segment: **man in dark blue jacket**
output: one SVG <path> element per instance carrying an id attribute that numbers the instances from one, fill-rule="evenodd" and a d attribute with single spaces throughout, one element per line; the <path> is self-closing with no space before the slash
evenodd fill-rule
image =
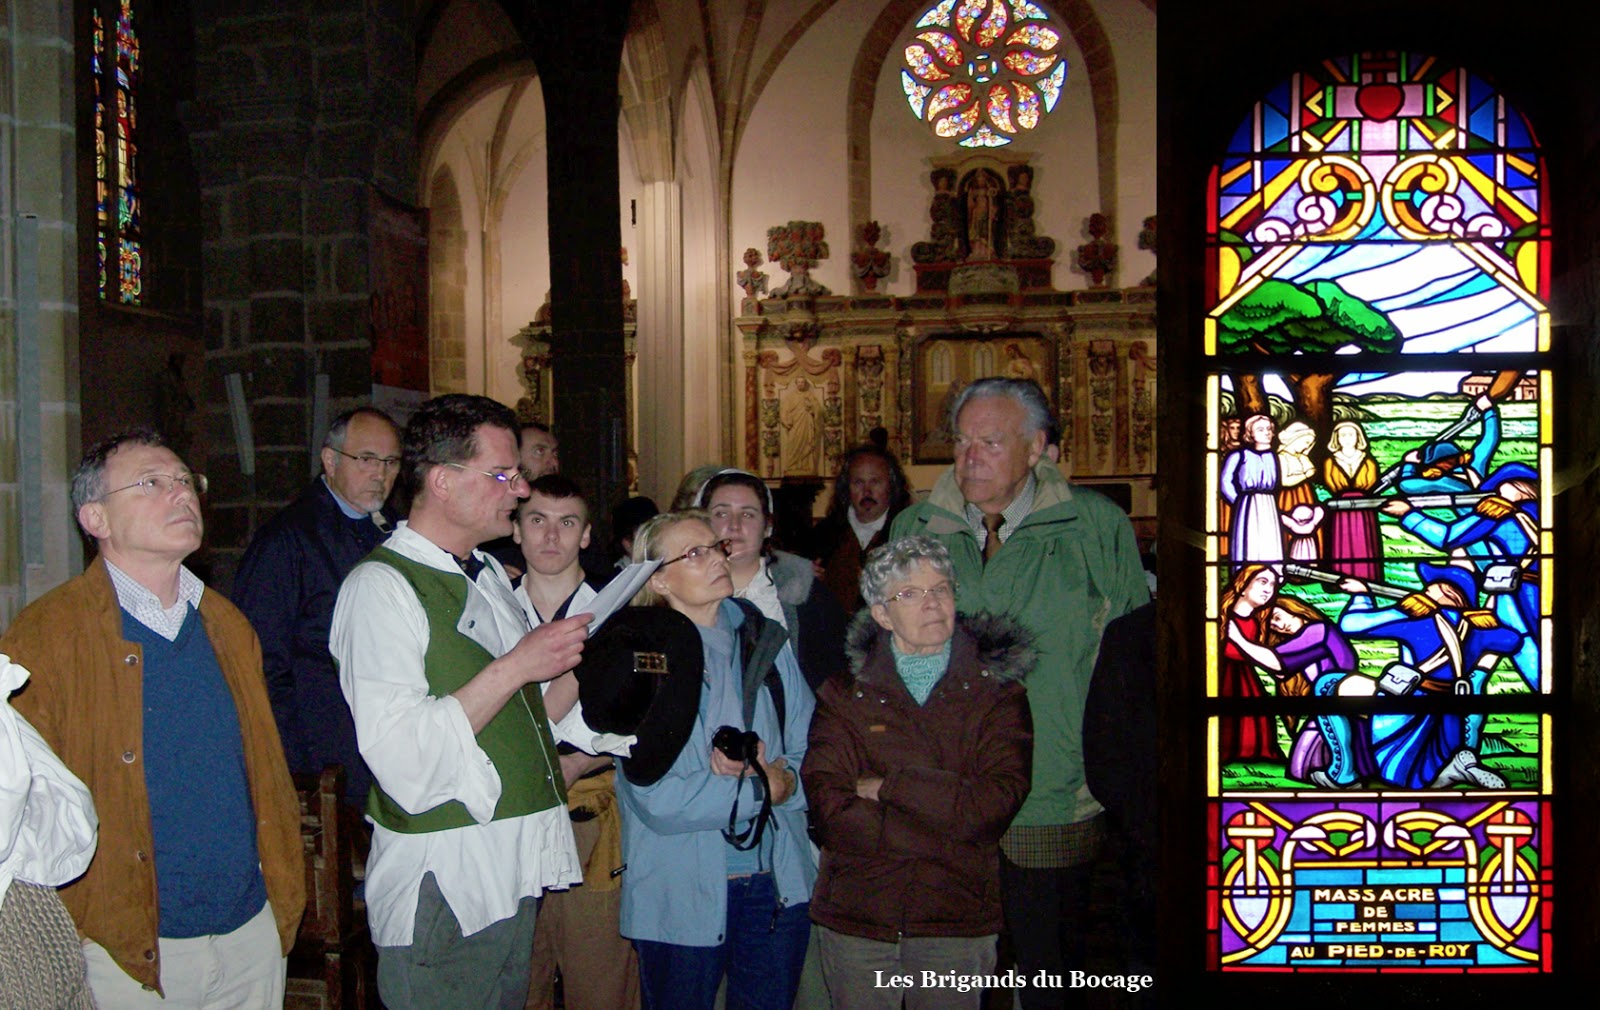
<path id="1" fill-rule="evenodd" d="M 358 752 L 352 718 L 340 690 L 337 671 L 328 646 L 333 607 L 342 580 L 386 535 L 393 522 L 382 510 L 398 473 L 400 450 L 398 429 L 385 412 L 364 406 L 341 414 L 330 426 L 321 451 L 322 473 L 304 492 L 258 531 L 245 553 L 235 578 L 233 599 L 253 625 L 262 643 L 264 669 L 274 714 L 291 771 L 317 773 L 329 762 L 343 765 L 347 774 L 346 803 L 363 805 L 372 779 Z"/>

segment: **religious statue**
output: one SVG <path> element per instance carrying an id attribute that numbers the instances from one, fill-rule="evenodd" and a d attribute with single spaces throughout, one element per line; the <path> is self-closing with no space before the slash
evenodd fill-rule
<path id="1" fill-rule="evenodd" d="M 995 177 L 981 168 L 972 174 L 966 193 L 968 263 L 996 259 L 995 237 L 1000 216 L 1000 185 Z"/>
<path id="2" fill-rule="evenodd" d="M 821 446 L 821 406 L 813 391 L 813 384 L 800 374 L 784 391 L 780 398 L 780 420 L 782 431 L 780 462 L 783 476 L 813 476 L 820 472 L 819 453 Z"/>
<path id="3" fill-rule="evenodd" d="M 954 190 L 956 173 L 947 167 L 932 171 L 930 177 L 935 189 L 929 212 L 931 223 L 930 241 L 912 244 L 911 256 L 914 263 L 933 263 L 952 262 L 959 258 L 961 244 L 959 214 Z"/>
<path id="4" fill-rule="evenodd" d="M 1055 253 L 1055 241 L 1051 238 L 1036 235 L 1034 219 L 1035 207 L 1031 191 L 1033 169 L 1024 164 L 1011 166 L 1008 170 L 1010 189 L 1006 196 L 1005 233 L 1005 256 L 1009 259 L 1047 259 Z"/>

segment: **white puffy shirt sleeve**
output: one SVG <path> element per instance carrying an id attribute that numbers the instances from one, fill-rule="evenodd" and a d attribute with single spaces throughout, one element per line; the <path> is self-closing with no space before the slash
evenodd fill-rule
<path id="1" fill-rule="evenodd" d="M 562 719 L 551 723 L 553 738 L 558 742 L 565 742 L 592 755 L 609 754 L 624 757 L 630 756 L 632 744 L 638 741 L 636 736 L 602 733 L 591 728 L 583 718 L 582 704 L 579 700 Z"/>
<path id="2" fill-rule="evenodd" d="M 12 709 L 6 698 L 25 682 L 29 672 L 0 653 L 0 902 L 14 878 L 49 887 L 69 883 L 85 872 L 96 850 L 98 821 L 90 793 L 80 780 L 64 765 L 30 723 Z"/>
<path id="3" fill-rule="evenodd" d="M 456 698 L 430 696 L 425 671 L 429 632 L 428 616 L 404 577 L 390 565 L 368 561 L 357 566 L 342 584 L 334 610 L 329 647 L 338 665 L 341 689 L 352 712 L 359 750 L 383 791 L 406 811 L 419 814 L 451 800 L 460 801 L 478 824 L 490 823 L 503 786 L 489 756 L 479 747 L 466 714 Z"/>

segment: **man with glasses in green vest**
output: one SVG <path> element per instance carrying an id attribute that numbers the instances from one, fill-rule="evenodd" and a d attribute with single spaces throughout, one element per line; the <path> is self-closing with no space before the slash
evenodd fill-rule
<path id="1" fill-rule="evenodd" d="M 564 888 L 582 881 L 555 742 L 562 739 L 591 752 L 618 744 L 589 732 L 578 704 L 553 727 L 546 715 L 542 687 L 577 665 L 587 633 L 588 615 L 546 622 L 532 631 L 500 565 L 476 547 L 510 532 L 517 505 L 530 493 L 518 460 L 518 421 L 507 407 L 484 397 L 455 394 L 429 400 L 410 418 L 402 438 L 402 474 L 414 498 L 409 519 L 346 578 L 335 607 L 330 642 L 362 752 L 376 780 L 365 809 L 375 831 L 365 879 L 370 930 L 379 952 L 379 991 L 390 1010 L 520 1007 L 526 995 L 537 897 L 547 888 Z"/>

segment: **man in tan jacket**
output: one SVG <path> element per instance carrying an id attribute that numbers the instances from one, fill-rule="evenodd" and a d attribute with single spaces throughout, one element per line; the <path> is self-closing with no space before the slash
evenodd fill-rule
<path id="1" fill-rule="evenodd" d="M 298 804 L 267 699 L 258 640 L 241 613 L 182 565 L 203 539 L 199 500 L 207 485 L 149 430 L 135 430 L 105 440 L 88 450 L 73 478 L 72 499 L 79 525 L 95 540 L 100 557 L 82 574 L 27 607 L 0 640 L 0 650 L 33 671 L 33 680 L 12 702 L 89 789 L 100 817 L 100 847 L 86 874 L 60 892 L 84 940 L 90 984 L 99 1005 L 109 1007 L 277 1008 L 283 1003 L 286 954 L 295 937 L 305 900 Z"/>

